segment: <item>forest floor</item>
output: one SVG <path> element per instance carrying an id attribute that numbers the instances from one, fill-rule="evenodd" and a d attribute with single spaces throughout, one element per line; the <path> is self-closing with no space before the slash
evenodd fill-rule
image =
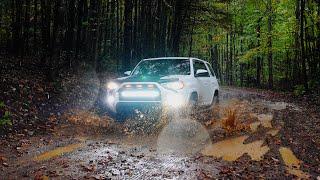
<path id="1" fill-rule="evenodd" d="M 138 112 L 135 117 L 128 120 L 123 124 L 115 122 L 101 107 L 97 108 L 96 104 L 99 92 L 100 81 L 94 71 L 87 71 L 73 75 L 65 73 L 55 83 L 47 83 L 43 74 L 12 63 L 5 63 L 0 57 L 0 64 L 6 64 L 1 72 L 0 99 L 5 105 L 0 111 L 1 115 L 8 110 L 13 125 L 0 129 L 0 176 L 5 179 L 74 179 L 130 179 L 169 179 L 176 178 L 180 179 L 243 178 L 285 178 L 320 179 L 320 104 L 319 97 L 315 95 L 296 97 L 290 94 L 255 89 L 228 87 L 222 87 L 220 94 L 220 100 L 212 108 L 201 110 L 189 117 L 171 116 L 154 117 Z M 105 79 L 110 76 L 105 75 Z"/>

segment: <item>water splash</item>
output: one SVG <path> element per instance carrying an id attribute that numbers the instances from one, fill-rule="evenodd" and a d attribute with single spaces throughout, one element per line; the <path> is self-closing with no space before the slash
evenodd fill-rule
<path id="1" fill-rule="evenodd" d="M 167 124 L 163 129 L 158 138 L 157 145 L 157 152 L 161 154 L 193 154 L 198 152 L 206 146 L 206 145 L 211 143 L 209 134 L 205 128 L 198 122 L 194 120 L 188 119 L 175 119 Z"/>

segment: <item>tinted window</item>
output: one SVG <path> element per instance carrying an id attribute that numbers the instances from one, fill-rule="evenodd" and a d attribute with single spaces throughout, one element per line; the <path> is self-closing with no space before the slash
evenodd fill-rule
<path id="1" fill-rule="evenodd" d="M 211 75 L 215 77 L 215 73 L 211 65 L 209 64 L 206 65 L 208 66 L 211 73 Z"/>
<path id="2" fill-rule="evenodd" d="M 200 61 L 194 61 L 193 66 L 194 64 L 194 74 L 196 75 L 197 70 L 201 69 L 206 70 L 208 71 L 204 63 Z M 202 75 L 197 77 L 210 77 L 209 73 L 203 73 L 205 74 L 200 74 Z"/>
<path id="3" fill-rule="evenodd" d="M 179 75 L 190 75 L 190 61 L 187 59 L 162 59 L 158 60 L 147 60 L 140 63 L 136 68 L 133 73 L 133 75 L 139 76 L 143 75 L 144 76 L 158 76 Z"/>

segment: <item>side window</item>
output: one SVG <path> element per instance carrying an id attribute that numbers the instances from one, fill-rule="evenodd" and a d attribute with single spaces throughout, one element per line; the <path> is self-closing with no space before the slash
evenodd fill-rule
<path id="1" fill-rule="evenodd" d="M 199 70 L 206 70 L 207 72 L 202 73 L 196 76 L 198 77 L 210 77 L 208 70 L 206 66 L 203 62 L 199 61 L 193 61 L 194 73 L 195 77 L 196 75 L 196 72 Z"/>
<path id="2" fill-rule="evenodd" d="M 215 77 L 215 73 L 211 65 L 209 64 L 206 65 L 208 66 L 212 76 Z"/>

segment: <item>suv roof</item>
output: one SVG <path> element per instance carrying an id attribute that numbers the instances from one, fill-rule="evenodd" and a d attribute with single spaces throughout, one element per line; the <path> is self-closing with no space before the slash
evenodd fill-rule
<path id="1" fill-rule="evenodd" d="M 166 59 L 170 60 L 171 59 L 179 59 L 183 60 L 188 59 L 192 59 L 201 61 L 205 63 L 206 63 L 208 62 L 197 58 L 191 57 L 159 57 L 157 58 L 152 58 L 144 59 L 141 61 L 150 60 L 155 60 Z"/>

